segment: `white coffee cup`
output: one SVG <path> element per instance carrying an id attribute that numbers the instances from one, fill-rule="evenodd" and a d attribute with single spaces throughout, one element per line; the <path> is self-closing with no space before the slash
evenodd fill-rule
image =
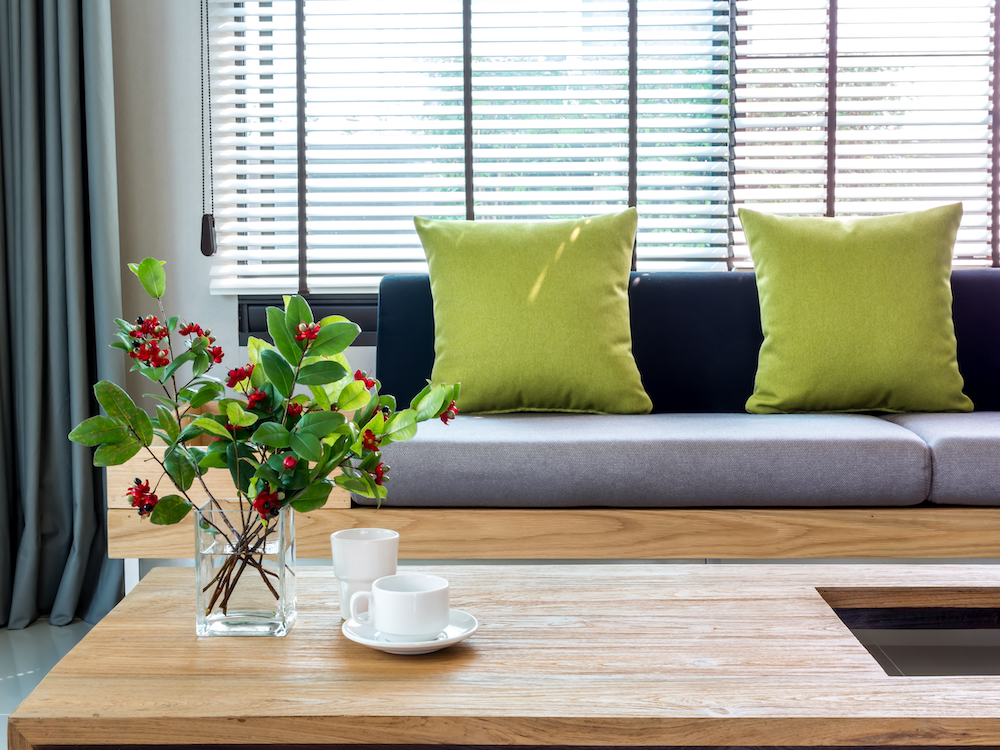
<path id="1" fill-rule="evenodd" d="M 373 583 L 370 592 L 360 591 L 351 595 L 350 614 L 360 624 L 371 624 L 388 641 L 406 642 L 429 641 L 436 639 L 449 624 L 449 585 L 447 580 L 439 576 L 423 574 L 398 574 L 380 578 Z M 370 605 L 367 612 L 362 612 L 361 605 L 366 602 Z"/>
<path id="2" fill-rule="evenodd" d="M 393 530 L 374 528 L 357 528 L 338 531 L 331 534 L 331 544 L 334 572 L 338 580 L 339 598 L 341 617 L 346 620 L 351 616 L 350 604 L 353 593 L 370 590 L 374 581 L 385 576 L 394 575 L 397 569 L 399 534 Z"/>

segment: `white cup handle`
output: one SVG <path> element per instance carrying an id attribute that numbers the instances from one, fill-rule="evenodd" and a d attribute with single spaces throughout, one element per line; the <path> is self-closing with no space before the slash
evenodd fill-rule
<path id="1" fill-rule="evenodd" d="M 350 611 L 351 617 L 361 624 L 373 624 L 373 615 L 374 599 L 372 593 L 367 591 L 358 591 L 351 596 L 350 605 Z M 369 610 L 365 613 L 359 613 L 358 608 L 359 602 L 362 598 L 367 599 Z"/>

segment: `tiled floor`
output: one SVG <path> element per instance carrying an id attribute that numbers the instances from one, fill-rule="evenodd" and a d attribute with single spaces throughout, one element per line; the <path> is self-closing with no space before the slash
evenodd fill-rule
<path id="1" fill-rule="evenodd" d="M 52 667 L 82 639 L 92 626 L 80 620 L 64 627 L 50 626 L 46 620 L 40 620 L 22 630 L 0 629 L 0 720 L 4 729 L 0 737 L 0 750 L 7 750 L 6 729 L 7 717 L 36 686 Z"/>

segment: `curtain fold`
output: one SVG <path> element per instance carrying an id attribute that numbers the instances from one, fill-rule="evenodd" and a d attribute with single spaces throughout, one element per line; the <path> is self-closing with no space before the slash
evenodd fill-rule
<path id="1" fill-rule="evenodd" d="M 0 622 L 18 629 L 47 613 L 52 624 L 66 624 L 79 615 L 93 623 L 111 609 L 122 594 L 122 562 L 106 559 L 106 505 L 102 471 L 93 468 L 90 449 L 70 443 L 66 436 L 75 425 L 98 411 L 91 387 L 99 378 L 123 382 L 124 365 L 109 347 L 114 317 L 121 317 L 110 8 L 110 0 L 6 0 L 0 6 L 0 142 L 2 213 L 0 230 L 0 311 L 6 316 L 0 334 Z"/>

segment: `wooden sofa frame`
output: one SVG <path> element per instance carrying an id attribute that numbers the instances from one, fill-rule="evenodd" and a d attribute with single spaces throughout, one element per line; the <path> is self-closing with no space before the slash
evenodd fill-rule
<path id="1" fill-rule="evenodd" d="M 349 494 L 337 488 L 322 509 L 296 516 L 296 553 L 299 558 L 329 558 L 329 536 L 334 530 L 357 527 L 382 527 L 400 531 L 400 559 L 546 560 L 761 559 L 870 558 L 971 559 L 1000 557 L 1000 507 L 921 506 L 882 508 L 832 508 L 502 509 L 392 508 L 391 501 L 379 509 L 352 505 Z M 108 505 L 108 555 L 121 559 L 190 558 L 193 543 L 192 516 L 173 526 L 155 526 L 135 512 L 124 493 L 135 476 L 155 478 L 160 468 L 143 452 L 127 463 L 107 469 Z M 215 497 L 232 495 L 232 480 L 227 470 L 211 469 L 204 476 Z M 197 504 L 208 499 L 199 486 L 188 493 Z M 137 562 L 127 576 L 127 590 L 139 579 Z"/>

